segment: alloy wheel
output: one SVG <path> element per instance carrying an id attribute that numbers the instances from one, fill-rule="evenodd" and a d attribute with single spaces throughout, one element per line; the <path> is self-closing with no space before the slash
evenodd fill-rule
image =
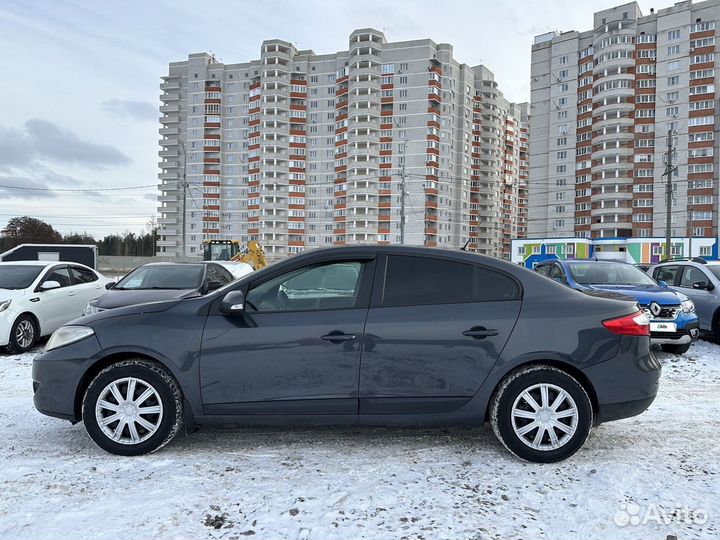
<path id="1" fill-rule="evenodd" d="M 15 339 L 17 343 L 20 348 L 25 349 L 29 348 L 32 344 L 34 339 L 34 332 L 35 332 L 33 324 L 28 320 L 23 320 L 18 323 L 16 328 L 15 335 Z"/>

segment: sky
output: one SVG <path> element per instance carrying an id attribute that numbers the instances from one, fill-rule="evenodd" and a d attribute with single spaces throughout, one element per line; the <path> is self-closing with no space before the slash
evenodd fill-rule
<path id="1" fill-rule="evenodd" d="M 168 72 L 168 62 L 184 60 L 189 53 L 211 51 L 223 62 L 236 63 L 258 58 L 263 39 L 281 38 L 321 54 L 347 49 L 349 34 L 356 28 L 372 27 L 383 30 L 389 42 L 425 38 L 453 45 L 456 59 L 471 66 L 483 64 L 493 70 L 502 92 L 512 101 L 528 101 L 531 44 L 534 36 L 546 32 L 591 29 L 593 12 L 623 3 L 619 0 L 434 0 L 365 0 L 337 2 L 313 0 L 225 1 L 158 0 L 113 2 L 38 0 L 0 0 L 0 181 L 0 230 L 12 216 L 29 215 L 51 223 L 62 233 L 89 232 L 97 237 L 125 231 L 140 232 L 156 213 L 160 77 Z M 670 5 L 639 2 L 643 13 Z"/>

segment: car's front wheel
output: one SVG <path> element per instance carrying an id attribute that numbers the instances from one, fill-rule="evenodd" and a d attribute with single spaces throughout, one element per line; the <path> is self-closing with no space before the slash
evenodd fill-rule
<path id="1" fill-rule="evenodd" d="M 581 384 L 566 372 L 551 366 L 533 365 L 518 370 L 510 374 L 500 385 L 491 401 L 490 418 L 496 436 L 513 454 L 528 461 L 545 463 L 561 461 L 571 456 L 582 447 L 588 436 L 593 423 L 593 412 L 590 398 Z"/>
<path id="2" fill-rule="evenodd" d="M 34 346 L 38 338 L 38 327 L 33 317 L 27 314 L 18 317 L 12 325 L 7 348 L 11 354 L 18 354 L 26 352 Z"/>
<path id="3" fill-rule="evenodd" d="M 132 456 L 150 453 L 160 449 L 176 435 L 182 425 L 183 415 L 183 402 L 180 387 L 171 374 L 159 364 L 143 359 L 132 359 L 118 362 L 104 369 L 92 380 L 85 393 L 82 408 L 82 415 L 87 432 L 96 444 L 105 450 L 114 454 Z"/>

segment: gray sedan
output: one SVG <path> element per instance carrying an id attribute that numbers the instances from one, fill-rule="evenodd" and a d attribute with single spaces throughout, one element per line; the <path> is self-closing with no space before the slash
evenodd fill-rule
<path id="1" fill-rule="evenodd" d="M 253 273 L 208 295 L 116 309 L 75 320 L 56 332 L 33 364 L 34 403 L 39 412 L 75 422 L 83 421 L 90 436 L 103 450 L 122 455 L 140 455 L 158 450 L 181 431 L 191 431 L 195 425 L 231 422 L 257 424 L 297 423 L 413 425 L 490 422 L 498 438 L 514 454 L 530 461 L 552 462 L 568 458 L 583 445 L 593 425 L 642 413 L 652 402 L 658 389 L 660 366 L 650 351 L 648 320 L 633 301 L 588 296 L 510 263 L 470 253 L 422 248 L 361 246 L 312 251 Z"/>

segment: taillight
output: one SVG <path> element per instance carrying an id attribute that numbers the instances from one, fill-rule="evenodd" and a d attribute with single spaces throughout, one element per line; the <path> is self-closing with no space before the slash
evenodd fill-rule
<path id="1" fill-rule="evenodd" d="M 606 320 L 602 322 L 603 326 L 613 333 L 620 335 L 645 336 L 649 336 L 650 334 L 648 317 L 642 311 L 638 311 L 628 315 L 612 319 Z"/>

